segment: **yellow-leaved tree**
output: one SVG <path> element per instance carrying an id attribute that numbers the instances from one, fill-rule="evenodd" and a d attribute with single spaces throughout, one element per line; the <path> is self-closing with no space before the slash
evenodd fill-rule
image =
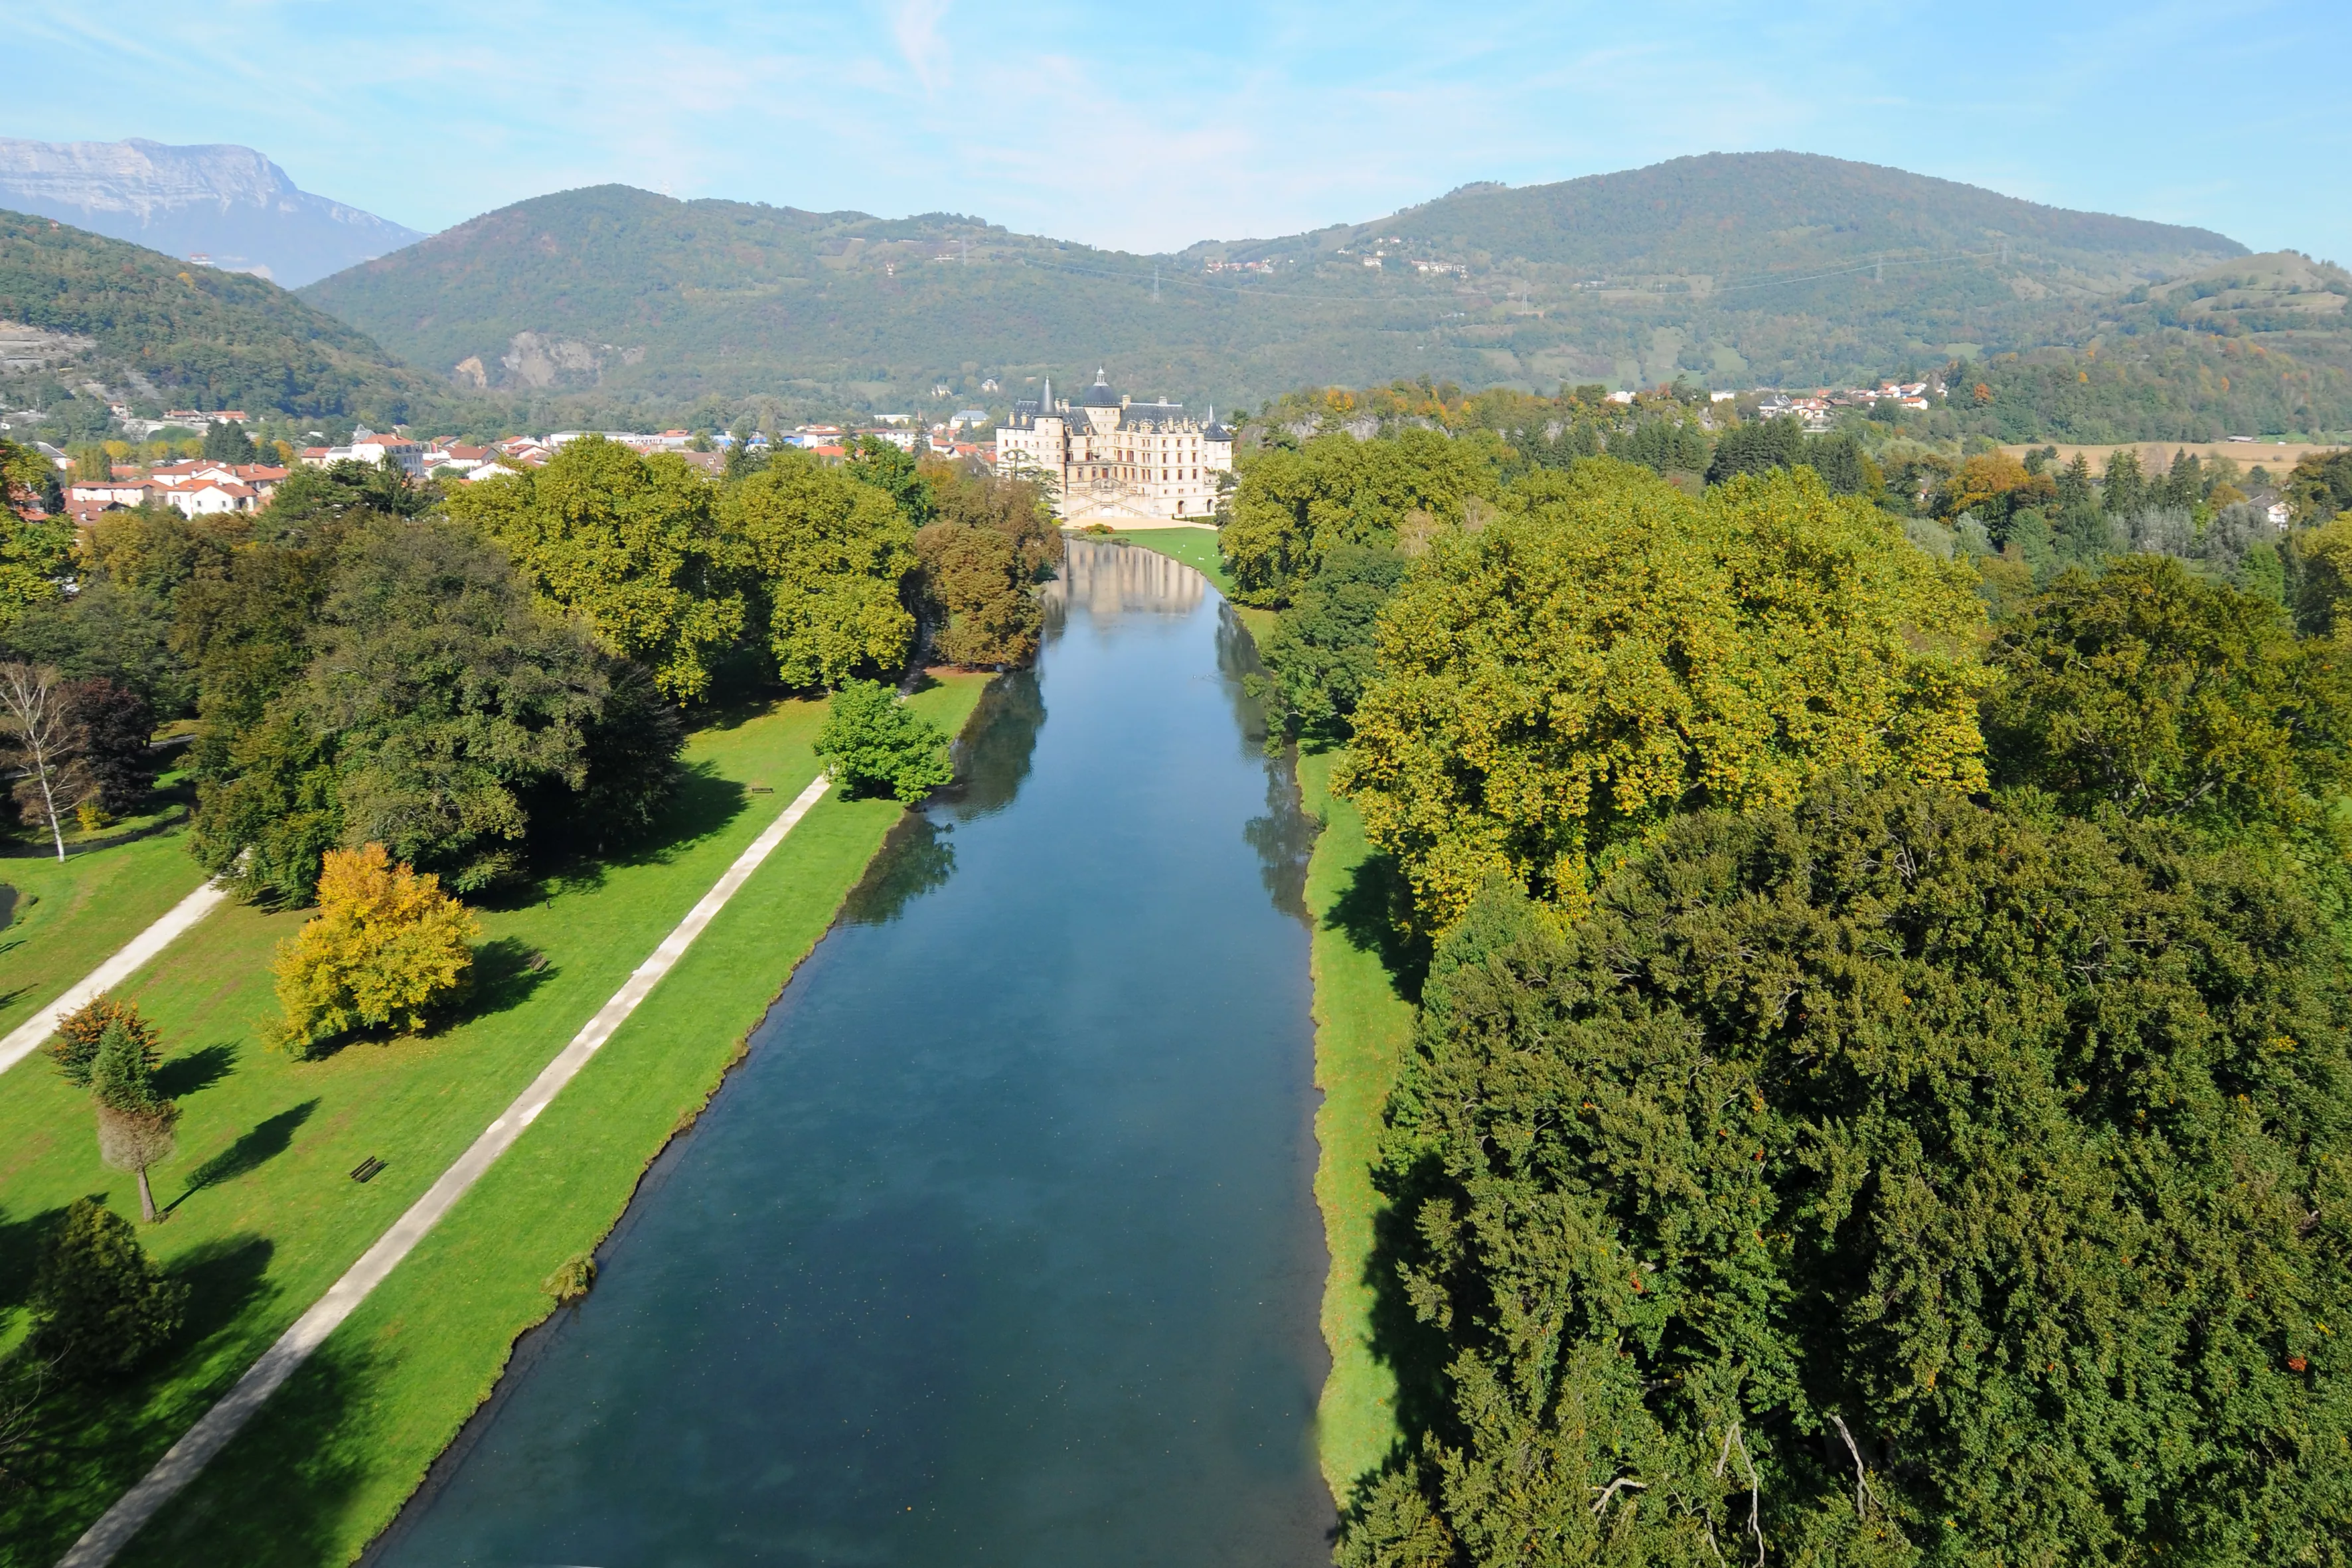
<path id="1" fill-rule="evenodd" d="M 1684 810 L 1789 804 L 1827 773 L 1984 787 L 1985 765 L 1975 710 L 1988 678 L 1978 657 L 1986 625 L 1970 573 L 1906 543 L 1899 521 L 1855 499 L 1833 497 L 1809 469 L 1738 478 L 1696 502 L 1646 470 L 1599 458 L 1521 481 L 1491 523 L 1440 534 L 1381 615 L 1378 676 L 1358 707 L 1352 754 L 1338 778 L 1378 844 L 1396 856 L 1412 888 L 1415 923 L 1433 931 L 1453 925 L 1487 880 L 1506 876 L 1575 917 L 1587 906 L 1596 858 L 1637 847 Z"/>
<path id="2" fill-rule="evenodd" d="M 468 977 L 479 926 L 459 900 L 440 889 L 437 877 L 393 862 L 383 845 L 372 842 L 356 850 L 327 852 L 318 889 L 319 913 L 279 948 L 274 967 L 277 994 L 284 1013 L 280 1039 L 289 1049 L 303 1050 L 352 1030 L 396 1026 L 412 1033 L 423 1030 L 433 1009 L 461 994 Z"/>

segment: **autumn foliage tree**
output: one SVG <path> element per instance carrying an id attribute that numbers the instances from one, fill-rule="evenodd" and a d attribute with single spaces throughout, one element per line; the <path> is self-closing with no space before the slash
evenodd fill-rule
<path id="1" fill-rule="evenodd" d="M 395 1026 L 413 1033 L 425 1029 L 435 1008 L 460 994 L 468 979 L 478 925 L 457 898 L 441 891 L 437 878 L 393 862 L 382 844 L 371 843 L 357 850 L 327 852 L 318 889 L 319 912 L 278 950 L 274 966 L 277 994 L 284 1016 L 279 1037 L 298 1052 L 358 1029 Z"/>
<path id="2" fill-rule="evenodd" d="M 101 993 L 60 1020 L 46 1051 L 64 1079 L 77 1088 L 89 1089 L 100 1042 L 110 1027 L 121 1027 L 137 1045 L 150 1069 L 160 1060 L 161 1033 L 133 1005 Z"/>

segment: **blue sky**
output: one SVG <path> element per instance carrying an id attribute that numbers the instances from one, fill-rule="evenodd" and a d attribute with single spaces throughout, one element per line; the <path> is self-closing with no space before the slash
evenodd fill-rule
<path id="1" fill-rule="evenodd" d="M 42 139 L 241 142 L 262 149 L 307 188 L 428 231 L 535 194 L 603 182 L 823 209 L 964 212 L 1024 230 L 1143 250 L 1368 219 L 1477 178 L 1536 184 L 1707 151 L 1783 147 L 1901 166 L 2053 204 L 2212 226 L 2259 249 L 2290 247 L 2352 264 L 2352 115 L 2340 68 L 2352 53 L 2352 6 L 2340 0 L 2141 5 L 1849 3 L 1447 5 L 908 0 L 722 6 L 579 1 L 376 7 L 221 0 L 205 5 L 10 6 L 11 58 L 0 133 Z"/>

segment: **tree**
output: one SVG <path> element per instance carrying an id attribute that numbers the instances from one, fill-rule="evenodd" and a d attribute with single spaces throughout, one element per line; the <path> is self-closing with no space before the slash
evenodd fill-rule
<path id="1" fill-rule="evenodd" d="M 2292 868 L 2208 851 L 2191 835 L 1982 808 L 1942 787 L 1840 781 L 1794 806 L 1686 817 L 1608 880 L 1587 919 L 1566 927 L 1507 884 L 1495 886 L 1436 951 L 1385 1144 L 1401 1309 L 1419 1319 L 1430 1388 L 1402 1466 L 1353 1512 L 1341 1563 L 1739 1563 L 1733 1542 L 1784 1563 L 2122 1563 L 2150 1554 L 2214 1564 L 2339 1562 L 2352 1530 L 2352 1391 L 2331 1373 L 2352 1296 L 2352 1228 L 2343 1206 L 2352 1105 L 2338 938 Z"/>
<path id="2" fill-rule="evenodd" d="M 940 658 L 964 666 L 1021 666 L 1034 658 L 1043 625 L 1043 612 L 1022 567 L 1015 538 L 994 529 L 946 521 L 931 523 L 916 532 L 915 547 L 921 564 L 920 593 L 932 626 L 931 647 Z"/>
<path id="3" fill-rule="evenodd" d="M 2113 518 L 2129 518 L 2148 504 L 2147 487 L 2137 451 L 2125 447 L 2109 453 L 2101 484 L 2102 508 Z"/>
<path id="4" fill-rule="evenodd" d="M 2306 525 L 2323 524 L 2340 513 L 2352 509 L 2352 449 L 2341 449 L 2330 452 L 2307 454 L 2292 469 L 2283 489 L 2297 521 Z"/>
<path id="5" fill-rule="evenodd" d="M 31 1288 L 32 1347 L 36 1354 L 55 1360 L 65 1374 L 91 1381 L 122 1374 L 172 1338 L 181 1325 L 189 1291 L 186 1284 L 165 1276 L 146 1254 L 131 1225 L 91 1196 L 73 1202 L 47 1237 Z"/>
<path id="6" fill-rule="evenodd" d="M 1045 494 L 1035 483 L 940 465 L 935 470 L 927 466 L 924 474 L 938 500 L 938 521 L 989 529 L 1007 535 L 1014 543 L 1020 570 L 1026 583 L 1041 583 L 1051 578 L 1064 553 L 1064 540 Z"/>
<path id="7" fill-rule="evenodd" d="M 397 1026 L 411 1034 L 423 1031 L 435 1009 L 464 994 L 480 928 L 460 901 L 440 889 L 437 878 L 393 862 L 382 843 L 371 843 L 352 851 L 329 851 L 323 858 L 316 915 L 278 948 L 273 969 L 283 1019 L 279 1039 L 299 1052 L 358 1029 Z"/>
<path id="8" fill-rule="evenodd" d="M 0 743 L 20 773 L 14 794 L 26 819 L 48 827 L 59 862 L 67 858 L 62 836 L 62 815 L 74 805 L 73 736 L 67 721 L 54 669 L 13 662 L 0 664 Z"/>
<path id="9" fill-rule="evenodd" d="M 209 421 L 202 441 L 201 457 L 207 461 L 246 466 L 255 462 L 257 455 L 253 443 L 240 426 L 228 421 Z"/>
<path id="10" fill-rule="evenodd" d="M 912 528 L 888 495 L 838 470 L 825 469 L 808 458 L 785 456 L 721 494 L 721 525 L 738 541 L 759 584 L 768 640 L 782 680 L 793 686 L 836 686 L 861 674 L 902 669 L 911 650 L 915 621 L 902 601 L 907 580 L 918 564 Z"/>
<path id="11" fill-rule="evenodd" d="M 542 469 L 454 488 L 446 501 L 449 515 L 504 544 L 543 606 L 585 619 L 609 650 L 646 666 L 664 696 L 690 701 L 708 694 L 712 658 L 733 644 L 744 629 L 745 604 L 733 584 L 715 521 L 712 487 L 679 458 L 667 454 L 647 458 L 599 436 L 568 442 Z"/>
<path id="12" fill-rule="evenodd" d="M 1795 467 L 1803 460 L 1804 438 L 1801 423 L 1792 416 L 1783 416 L 1735 425 L 1718 437 L 1704 478 L 1710 488 L 1741 475 L 1759 474 Z"/>
<path id="13" fill-rule="evenodd" d="M 1843 769 L 1980 786 L 1984 775 L 1974 705 L 1984 677 L 1974 658 L 1984 618 L 1970 571 L 1910 546 L 1898 521 L 1855 500 L 1834 498 L 1805 469 L 1731 479 L 1696 504 L 1648 473 L 1602 459 L 1523 479 L 1503 514 L 1476 533 L 1441 533 L 1389 604 L 1377 635 L 1381 673 L 1356 710 L 1354 746 L 1336 782 L 1363 812 L 1371 838 L 1401 860 L 1428 929 L 1451 925 L 1486 880 L 1505 875 L 1576 911 L 1586 895 L 1593 857 L 1638 844 L 1682 810 L 1791 801 L 1821 773 Z"/>
<path id="14" fill-rule="evenodd" d="M 946 734 L 935 724 L 907 708 L 890 688 L 876 682 L 851 680 L 835 692 L 814 749 L 848 799 L 863 795 L 888 794 L 908 806 L 919 803 L 931 790 L 951 783 L 954 775 Z"/>
<path id="15" fill-rule="evenodd" d="M 856 438 L 845 467 L 848 476 L 889 496 L 910 529 L 919 529 L 932 521 L 937 514 L 936 495 L 909 451 L 878 435 L 867 434 Z"/>
<path id="16" fill-rule="evenodd" d="M 252 516 L 236 512 L 186 515 L 168 505 L 144 505 L 136 509 L 119 509 L 102 513 L 90 523 L 83 556 L 91 574 L 121 587 L 145 594 L 168 609 L 184 585 L 199 578 L 215 581 L 227 577 L 235 552 L 251 540 Z"/>
<path id="17" fill-rule="evenodd" d="M 1990 660 L 2001 678 L 1986 702 L 1984 722 L 1996 782 L 2046 789 L 2078 813 L 2108 805 L 2128 816 L 2183 816 L 2213 826 L 2315 825 L 2352 781 L 2352 658 L 2334 639 L 2299 639 L 2280 605 L 2197 578 L 2168 556 L 2138 554 L 2116 559 L 2100 578 L 2068 572 L 2044 590 L 1996 640 Z"/>
<path id="18" fill-rule="evenodd" d="M 149 1167 L 170 1158 L 174 1151 L 178 1107 L 155 1088 L 150 1045 L 120 1016 L 104 1026 L 90 1068 L 90 1085 L 97 1108 L 98 1137 L 102 1161 L 114 1169 L 135 1172 L 143 1221 L 152 1224 L 159 1219 L 148 1176 Z"/>
<path id="19" fill-rule="evenodd" d="M 134 1005 L 100 994 L 60 1020 L 47 1050 L 63 1078 L 76 1088 L 89 1089 L 100 1044 L 109 1028 L 118 1027 L 125 1031 L 139 1048 L 146 1067 L 151 1070 L 159 1062 L 160 1035 L 154 1025 L 142 1015 Z"/>
<path id="20" fill-rule="evenodd" d="M 256 530 L 280 542 L 305 544 L 331 543 L 342 529 L 374 514 L 395 517 L 417 517 L 430 510 L 436 498 L 436 487 L 415 482 L 388 456 L 374 466 L 347 458 L 323 467 L 299 465 L 274 489 L 268 506 L 256 520 Z"/>
<path id="21" fill-rule="evenodd" d="M 1463 521 L 1471 500 L 1494 499 L 1499 491 L 1498 459 L 1504 450 L 1494 440 L 1457 440 L 1426 429 L 1406 429 L 1395 437 L 1359 441 L 1342 433 L 1318 436 L 1297 448 L 1263 450 L 1243 466 L 1230 520 L 1220 531 L 1220 546 L 1242 604 L 1277 608 L 1286 604 L 1295 589 L 1316 574 L 1327 552 L 1344 543 L 1394 548 L 1408 527 L 1425 531 Z"/>
<path id="22" fill-rule="evenodd" d="M 154 710 L 139 692 L 106 678 L 63 681 L 56 689 L 69 747 L 90 798 L 105 812 L 120 816 L 134 811 L 145 800 L 157 771 L 154 754 L 150 749 L 155 725 Z"/>
<path id="23" fill-rule="evenodd" d="M 1363 694 L 1379 675 L 1375 635 L 1379 614 L 1405 575 L 1407 562 L 1391 550 L 1342 544 L 1327 552 L 1319 570 L 1294 596 L 1291 605 L 1279 613 L 1264 647 L 1267 694 L 1292 731 L 1328 742 L 1344 741 L 1351 731 L 1351 719 Z"/>
<path id="24" fill-rule="evenodd" d="M 34 607 L 57 602 L 71 572 L 74 534 L 70 520 L 56 515 L 61 509 L 55 468 L 37 452 L 0 439 L 0 635 Z"/>

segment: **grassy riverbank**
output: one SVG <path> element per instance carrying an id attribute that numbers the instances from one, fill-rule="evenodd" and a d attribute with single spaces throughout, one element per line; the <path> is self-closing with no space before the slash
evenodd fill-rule
<path id="1" fill-rule="evenodd" d="M 1219 534 L 1213 531 L 1197 528 L 1169 528 L 1122 531 L 1109 537 L 1116 541 L 1150 548 L 1200 571 L 1223 592 L 1230 595 L 1231 584 L 1223 565 L 1219 551 Z"/>
<path id="2" fill-rule="evenodd" d="M 1324 823 L 1309 861 L 1306 897 L 1313 922 L 1311 958 L 1316 1031 L 1316 1082 L 1325 1097 L 1316 1117 L 1318 1164 L 1315 1185 L 1330 1260 L 1320 1321 L 1333 1363 L 1318 1405 L 1318 1439 L 1322 1469 L 1335 1497 L 1345 1504 L 1356 1479 L 1379 1467 L 1396 1442 L 1395 1376 L 1373 1350 L 1374 1289 L 1367 1281 L 1382 1201 L 1371 1183 L 1384 1104 L 1412 1027 L 1412 1005 L 1401 993 L 1383 950 L 1386 905 L 1379 897 L 1381 863 L 1366 840 L 1360 814 L 1328 788 L 1338 752 L 1300 756 L 1297 766 L 1304 805 Z"/>
<path id="3" fill-rule="evenodd" d="M 46 1448 L 0 1503 L 0 1563 L 46 1565 L 412 1202 L 602 1004 L 817 769 L 810 750 L 822 706 L 788 703 L 698 732 L 688 752 L 694 773 L 658 848 L 541 889 L 533 901 L 480 911 L 486 937 L 478 996 L 463 1020 L 430 1038 L 353 1045 L 321 1061 L 297 1062 L 262 1048 L 255 1027 L 271 1011 L 268 955 L 301 918 L 233 907 L 211 917 L 125 988 L 166 1030 L 165 1084 L 183 1102 L 182 1157 L 155 1173 L 172 1219 L 144 1235 L 155 1255 L 195 1287 L 189 1324 L 173 1351 L 125 1386 L 75 1394 L 52 1412 Z M 703 1103 L 751 1027 L 829 921 L 901 810 L 892 802 L 825 800 L 812 811 L 580 1078 L 189 1491 L 133 1542 L 122 1562 L 346 1563 L 383 1526 L 495 1382 L 516 1336 L 553 1309 L 546 1283 L 567 1260 L 588 1253 L 618 1216 L 646 1164 Z M 87 1103 L 35 1059 L 0 1080 L 0 1310 L 14 1318 L 32 1239 L 59 1207 L 87 1191 L 135 1213 L 129 1180 L 98 1164 Z M 986 678 L 950 676 L 914 702 L 952 731 L 971 714 Z M 345 1174 L 370 1154 L 387 1168 L 364 1186 Z"/>

